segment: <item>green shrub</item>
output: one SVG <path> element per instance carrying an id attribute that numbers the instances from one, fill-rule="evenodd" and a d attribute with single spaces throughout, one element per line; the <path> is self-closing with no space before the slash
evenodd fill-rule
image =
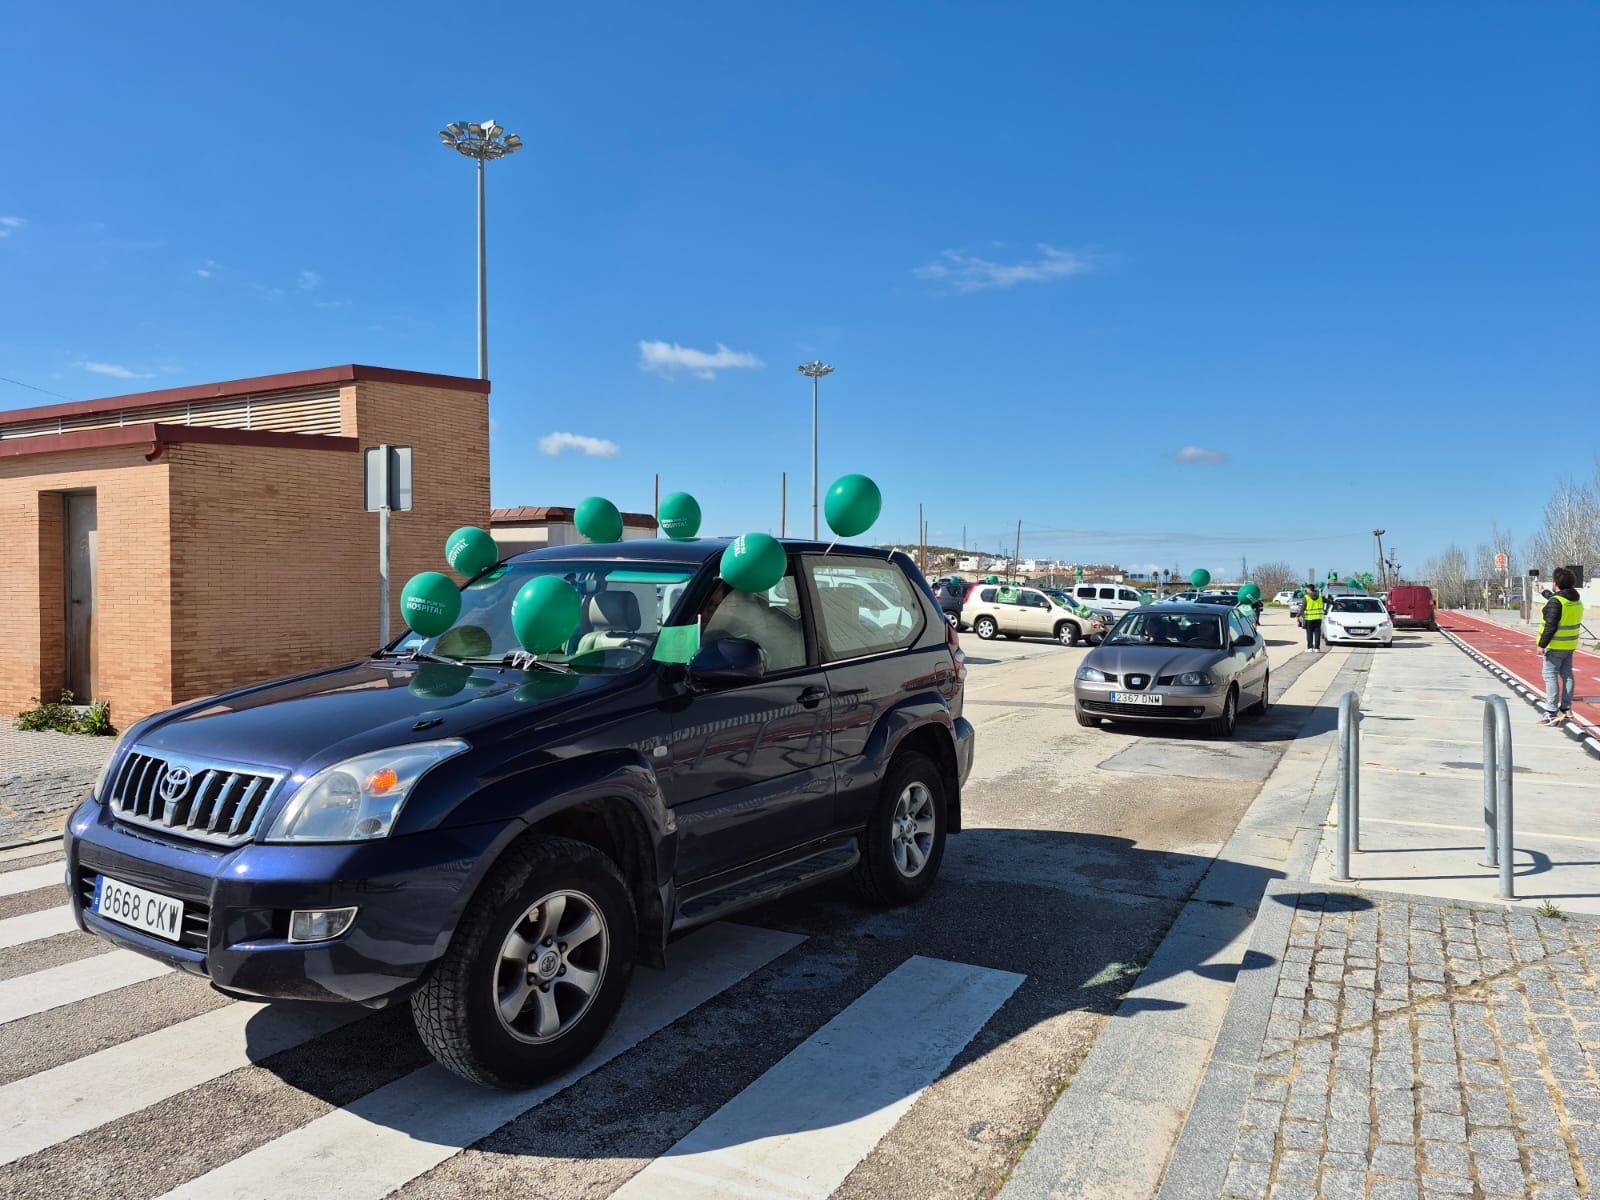
<path id="1" fill-rule="evenodd" d="M 63 690 L 59 701 L 43 702 L 37 697 L 31 698 L 35 707 L 18 713 L 13 725 L 20 731 L 46 731 L 84 734 L 94 736 L 111 736 L 116 732 L 110 720 L 108 702 L 93 702 L 84 713 L 79 713 L 74 706 L 74 697 L 70 690 Z"/>

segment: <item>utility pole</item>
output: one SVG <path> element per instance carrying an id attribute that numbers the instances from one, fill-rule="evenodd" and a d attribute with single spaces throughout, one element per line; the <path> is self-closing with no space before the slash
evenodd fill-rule
<path id="1" fill-rule="evenodd" d="M 1382 529 L 1374 529 L 1373 534 L 1377 542 L 1377 552 L 1379 571 L 1379 580 L 1380 590 L 1387 590 L 1385 567 L 1385 558 L 1383 550 L 1382 538 L 1387 531 Z"/>
<path id="2" fill-rule="evenodd" d="M 660 520 L 659 516 L 660 494 L 660 476 L 658 471 L 654 476 L 654 514 L 657 525 L 656 530 L 658 537 L 660 533 Z"/>
<path id="3" fill-rule="evenodd" d="M 786 479 L 786 471 L 782 471 L 780 477 L 780 537 L 786 537 L 787 494 Z"/>
<path id="4" fill-rule="evenodd" d="M 918 510 L 919 544 L 919 569 L 926 577 L 926 544 L 925 527 L 923 517 L 923 505 L 919 501 Z"/>
<path id="5" fill-rule="evenodd" d="M 1021 583 L 1020 558 L 1020 538 L 1022 522 L 1019 518 L 1017 525 L 1014 559 L 1013 562 L 1014 572 L 1017 578 L 1017 582 Z"/>

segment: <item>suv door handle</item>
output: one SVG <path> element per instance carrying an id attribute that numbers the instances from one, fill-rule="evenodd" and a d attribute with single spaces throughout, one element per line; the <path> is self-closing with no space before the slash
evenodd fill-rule
<path id="1" fill-rule="evenodd" d="M 815 707 L 828 697 L 828 693 L 826 689 L 814 685 L 803 690 L 798 697 L 798 702 L 803 706 L 809 708 Z"/>

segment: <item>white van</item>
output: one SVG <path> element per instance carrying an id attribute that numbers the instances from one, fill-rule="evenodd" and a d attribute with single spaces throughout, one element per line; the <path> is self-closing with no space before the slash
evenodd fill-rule
<path id="1" fill-rule="evenodd" d="M 1144 602 L 1141 593 L 1133 587 L 1121 584 L 1091 583 L 1080 583 L 1073 588 L 1071 594 L 1087 607 L 1109 610 L 1120 614 L 1140 607 Z"/>

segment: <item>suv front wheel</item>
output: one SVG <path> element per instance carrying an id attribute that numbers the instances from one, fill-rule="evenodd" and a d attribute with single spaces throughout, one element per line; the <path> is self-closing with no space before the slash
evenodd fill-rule
<path id="1" fill-rule="evenodd" d="M 504 1088 L 523 1088 L 561 1071 L 586 1056 L 603 1035 L 619 1009 L 633 966 L 637 926 L 627 887 L 613 862 L 590 845 L 563 838 L 543 838 L 515 845 L 497 863 L 468 906 L 445 955 L 412 999 L 413 1019 L 423 1043 L 445 1067 L 477 1083 Z"/>
<path id="2" fill-rule="evenodd" d="M 1055 632 L 1056 639 L 1062 644 L 1068 646 L 1073 646 L 1078 643 L 1080 636 L 1079 627 L 1072 621 L 1062 621 L 1057 626 Z"/>
<path id="3" fill-rule="evenodd" d="M 902 905 L 918 899 L 932 886 L 942 860 L 946 834 L 945 822 L 946 802 L 944 781 L 935 763 L 920 753 L 905 751 L 894 757 L 861 841 L 861 858 L 854 877 L 859 890 L 869 901 L 888 906 Z"/>

